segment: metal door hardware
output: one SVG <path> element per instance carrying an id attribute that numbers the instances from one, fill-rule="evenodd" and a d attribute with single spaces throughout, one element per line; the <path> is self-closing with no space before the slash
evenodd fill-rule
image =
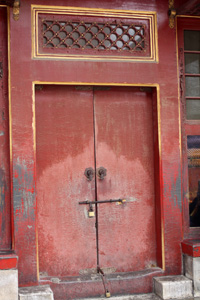
<path id="1" fill-rule="evenodd" d="M 103 180 L 107 173 L 107 169 L 106 169 L 103 167 L 99 167 L 97 170 L 97 175 L 100 180 Z"/>
<path id="2" fill-rule="evenodd" d="M 93 218 L 95 215 L 94 211 L 89 210 L 88 212 L 88 216 L 89 218 Z"/>
<path id="3" fill-rule="evenodd" d="M 111 294 L 109 290 L 108 289 L 108 283 L 104 273 L 102 269 L 98 266 L 97 267 L 97 274 L 98 272 L 101 276 L 105 292 L 105 297 L 107 298 L 111 297 Z"/>
<path id="4" fill-rule="evenodd" d="M 89 167 L 90 168 L 86 168 L 84 172 L 84 174 L 89 181 L 92 181 L 94 175 L 94 171 L 93 168 Z"/>
<path id="5" fill-rule="evenodd" d="M 94 170 L 92 167 L 88 167 L 90 168 L 86 168 L 84 172 L 84 174 L 89 181 L 93 181 L 92 180 L 94 176 L 95 171 Z M 107 169 L 103 168 L 105 167 L 101 167 L 97 169 L 96 173 L 99 179 L 102 180 L 103 180 L 107 173 Z"/>
<path id="6" fill-rule="evenodd" d="M 127 201 L 124 199 L 111 199 L 109 200 L 92 201 L 83 201 L 78 203 L 80 204 L 84 204 L 89 205 L 88 216 L 89 218 L 93 218 L 95 215 L 95 213 L 93 209 L 92 204 L 96 204 L 94 205 L 105 203 L 109 203 L 116 202 L 120 204 L 124 203 Z"/>
<path id="7" fill-rule="evenodd" d="M 93 209 L 92 204 L 89 205 L 88 216 L 89 218 L 93 218 L 95 215 L 95 213 Z"/>
<path id="8" fill-rule="evenodd" d="M 107 290 L 105 295 L 106 297 L 107 298 L 111 297 L 111 293 L 108 291 Z"/>
<path id="9" fill-rule="evenodd" d="M 108 199 L 110 200 L 106 200 L 92 201 L 82 201 L 78 203 L 81 204 L 86 204 L 90 205 L 95 204 L 110 203 L 115 202 L 121 203 L 125 203 L 126 201 L 126 199 Z"/>

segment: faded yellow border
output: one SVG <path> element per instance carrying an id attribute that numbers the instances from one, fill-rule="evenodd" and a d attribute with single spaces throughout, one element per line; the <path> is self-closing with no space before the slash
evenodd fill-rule
<path id="1" fill-rule="evenodd" d="M 141 11 L 117 10 L 92 8 L 88 8 L 57 6 L 31 5 L 32 41 L 32 59 L 51 59 L 74 60 L 111 61 L 144 62 L 158 62 L 158 44 L 157 21 L 157 16 L 156 12 L 150 11 L 151 12 Z M 150 28 L 150 57 L 144 57 L 136 56 L 132 57 L 128 56 L 119 56 L 107 55 L 103 56 L 97 55 L 88 55 L 52 54 L 44 54 L 39 52 L 38 39 L 39 34 L 38 31 L 38 16 L 40 13 L 70 15 L 80 15 L 91 16 L 116 17 L 134 19 L 138 18 L 146 20 L 149 20 Z"/>
<path id="2" fill-rule="evenodd" d="M 200 18 L 200 16 L 196 16 L 186 15 L 177 15 L 176 17 L 180 18 L 178 17 L 185 18 L 194 18 L 192 19 L 196 18 Z"/>
<path id="3" fill-rule="evenodd" d="M 182 125 L 181 118 L 181 107 L 180 90 L 180 86 L 179 69 L 179 56 L 178 39 L 178 28 L 177 15 L 176 20 L 176 25 L 175 23 L 176 29 L 176 50 L 177 68 L 177 73 L 178 91 L 178 114 L 179 132 L 179 143 L 180 161 L 180 168 L 181 175 L 180 173 L 181 179 L 181 199 L 182 197 L 182 182 L 183 178 L 182 169 L 182 136 L 181 123 Z M 184 238 L 183 218 L 183 209 L 182 212 L 182 238 Z M 182 199 L 181 201 L 182 205 L 183 205 Z"/>
<path id="4" fill-rule="evenodd" d="M 58 82 L 38 81 L 33 81 L 32 84 L 32 106 L 33 114 L 32 119 L 33 139 L 34 155 L 36 159 L 36 127 L 35 104 L 35 85 L 39 84 L 40 85 L 68 85 L 97 86 L 108 86 L 131 87 L 154 87 L 156 88 L 157 96 L 157 107 L 158 127 L 158 134 L 159 162 L 159 169 L 162 170 L 161 149 L 161 113 L 160 90 L 160 85 L 158 84 L 147 83 L 147 84 L 140 83 L 136 84 L 120 83 L 104 83 L 100 82 L 96 83 L 92 82 Z M 165 246 L 164 225 L 164 221 L 162 212 L 163 212 L 162 190 L 162 186 L 160 181 L 160 186 L 161 192 L 160 190 L 161 212 L 161 244 L 162 250 L 161 248 L 162 256 L 162 269 L 165 270 Z M 36 236 L 37 268 L 37 277 L 39 281 L 39 260 L 38 237 L 38 229 L 36 225 Z"/>
<path id="5" fill-rule="evenodd" d="M 10 179 L 11 199 L 11 209 L 13 206 L 13 179 L 12 181 L 13 175 L 13 164 L 12 145 L 12 117 L 11 98 L 11 57 L 10 38 L 10 7 L 7 6 L 7 24 L 8 44 L 8 89 L 8 99 L 9 119 L 9 137 L 10 157 Z M 11 235 L 12 241 L 12 249 L 16 248 L 15 247 L 14 225 L 13 215 L 13 211 L 11 211 L 11 219 L 12 237 Z"/>
<path id="6" fill-rule="evenodd" d="M 179 144 L 180 156 L 182 162 L 182 144 L 181 127 L 181 113 L 180 96 L 180 90 L 179 73 L 179 56 L 178 39 L 178 24 L 177 19 L 178 15 L 176 18 L 176 51 L 177 67 L 177 74 L 178 90 L 178 97 L 179 113 Z"/>
<path id="7" fill-rule="evenodd" d="M 12 164 L 12 120 L 11 103 L 11 63 L 10 58 L 11 60 L 10 40 L 10 9 L 11 8 L 7 7 L 7 22 L 8 40 L 8 91 L 9 109 L 9 130 L 10 148 L 10 160 Z"/>

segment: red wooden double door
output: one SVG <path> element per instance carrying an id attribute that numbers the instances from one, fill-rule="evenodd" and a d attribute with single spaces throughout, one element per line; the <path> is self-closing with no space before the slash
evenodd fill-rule
<path id="1" fill-rule="evenodd" d="M 154 181 L 153 119 L 152 104 L 152 93 L 129 87 L 55 86 L 48 85 L 36 90 L 36 153 L 38 234 L 39 252 L 39 265 L 40 273 L 47 276 L 77 276 L 97 271 L 97 265 L 106 272 L 127 272 L 145 269 L 156 264 L 155 204 Z M 83 201 L 101 201 L 110 199 L 126 199 L 125 203 L 121 204 L 117 202 L 109 203 L 91 204 L 95 214 L 94 218 L 89 218 L 88 211 L 92 207 L 87 204 L 78 204 Z M 100 167 L 104 167 L 107 171 L 103 179 L 97 174 Z M 87 179 L 85 171 L 88 167 L 92 169 L 94 176 Z"/>

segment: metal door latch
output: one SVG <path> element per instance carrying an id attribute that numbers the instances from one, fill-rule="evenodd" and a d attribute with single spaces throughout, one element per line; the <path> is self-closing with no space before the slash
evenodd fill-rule
<path id="1" fill-rule="evenodd" d="M 126 199 L 108 199 L 110 200 L 106 200 L 92 201 L 82 201 L 78 203 L 81 204 L 86 204 L 90 205 L 95 204 L 110 203 L 116 202 L 121 203 L 125 203 L 126 201 Z"/>
<path id="2" fill-rule="evenodd" d="M 104 178 L 107 174 L 107 169 L 106 169 L 103 167 L 99 167 L 97 170 L 97 175 L 100 180 L 103 180 Z"/>
<path id="3" fill-rule="evenodd" d="M 95 215 L 92 205 L 93 204 L 98 205 L 96 204 L 108 203 L 117 202 L 119 204 L 124 204 L 126 201 L 126 199 L 109 199 L 111 200 L 107 200 L 91 201 L 83 201 L 79 202 L 80 205 L 84 204 L 89 205 L 88 213 L 88 217 L 91 218 L 95 216 Z"/>
<path id="4" fill-rule="evenodd" d="M 94 175 L 94 171 L 93 168 L 89 167 L 90 168 L 86 168 L 84 172 L 84 174 L 89 181 L 92 181 Z"/>

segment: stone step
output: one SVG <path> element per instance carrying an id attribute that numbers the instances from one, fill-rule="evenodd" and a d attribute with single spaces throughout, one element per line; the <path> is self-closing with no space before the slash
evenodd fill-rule
<path id="1" fill-rule="evenodd" d="M 19 300 L 50 300 L 54 299 L 53 296 L 52 292 L 49 286 L 41 287 L 42 286 L 38 287 L 32 287 L 20 288 L 19 291 Z M 162 300 L 159 296 L 154 293 L 150 293 L 146 294 L 139 294 L 125 295 L 111 296 L 110 300 Z M 104 297 L 95 297 L 93 298 L 80 298 L 75 300 L 108 300 L 108 298 Z M 173 300 L 200 300 L 200 298 L 186 297 L 188 298 L 182 298 L 174 299 L 173 297 Z M 61 300 L 67 300 L 67 298 L 63 299 Z"/>
<path id="2" fill-rule="evenodd" d="M 184 275 L 188 278 L 192 280 L 193 280 L 194 294 L 195 297 L 200 297 L 200 240 L 198 239 L 192 239 L 188 240 L 184 240 L 182 243 L 183 261 L 184 271 Z"/>
<path id="3" fill-rule="evenodd" d="M 54 298 L 57 300 L 75 299 L 90 297 L 91 298 L 104 296 L 104 286 L 102 280 L 102 276 L 94 273 L 95 274 L 84 274 L 80 276 L 66 277 L 61 278 L 40 276 L 40 284 L 49 284 L 51 287 L 54 294 Z M 106 274 L 106 281 L 108 290 L 111 292 L 111 296 L 123 294 L 130 295 L 144 293 L 151 293 L 153 288 L 153 277 L 157 276 L 163 276 L 163 270 L 159 268 L 153 268 L 134 272 L 130 272 Z M 66 297 L 63 299 L 63 295 Z"/>
<path id="4" fill-rule="evenodd" d="M 0 270 L 0 300 L 17 300 L 18 298 L 18 271 L 16 270 Z"/>
<path id="5" fill-rule="evenodd" d="M 177 275 L 179 276 L 172 276 L 154 277 L 154 292 L 161 298 L 165 300 L 166 299 L 172 299 L 176 298 L 177 299 L 188 298 L 192 298 L 193 296 L 193 291 L 192 280 L 189 279 L 182 275 Z"/>
<path id="6" fill-rule="evenodd" d="M 110 300 L 162 300 L 159 296 L 154 293 L 149 293 L 147 294 L 139 294 L 125 295 L 115 296 L 111 296 Z M 75 300 L 107 300 L 110 298 L 102 297 L 94 297 L 92 298 L 80 298 Z M 188 298 L 174 298 L 170 300 L 200 300 L 200 298 L 190 297 L 186 297 Z M 62 300 L 66 300 L 68 299 L 64 299 Z"/>
<path id="7" fill-rule="evenodd" d="M 47 285 L 43 286 L 41 286 L 25 287 L 19 288 L 19 300 L 54 300 L 53 292 L 52 292 L 51 288 Z"/>
<path id="8" fill-rule="evenodd" d="M 152 293 L 147 293 L 149 294 L 138 294 L 126 295 L 112 296 L 111 294 L 110 300 L 162 300 L 156 294 Z M 110 298 L 102 297 L 95 297 L 93 298 L 85 298 L 75 299 L 78 300 L 107 300 Z"/>

